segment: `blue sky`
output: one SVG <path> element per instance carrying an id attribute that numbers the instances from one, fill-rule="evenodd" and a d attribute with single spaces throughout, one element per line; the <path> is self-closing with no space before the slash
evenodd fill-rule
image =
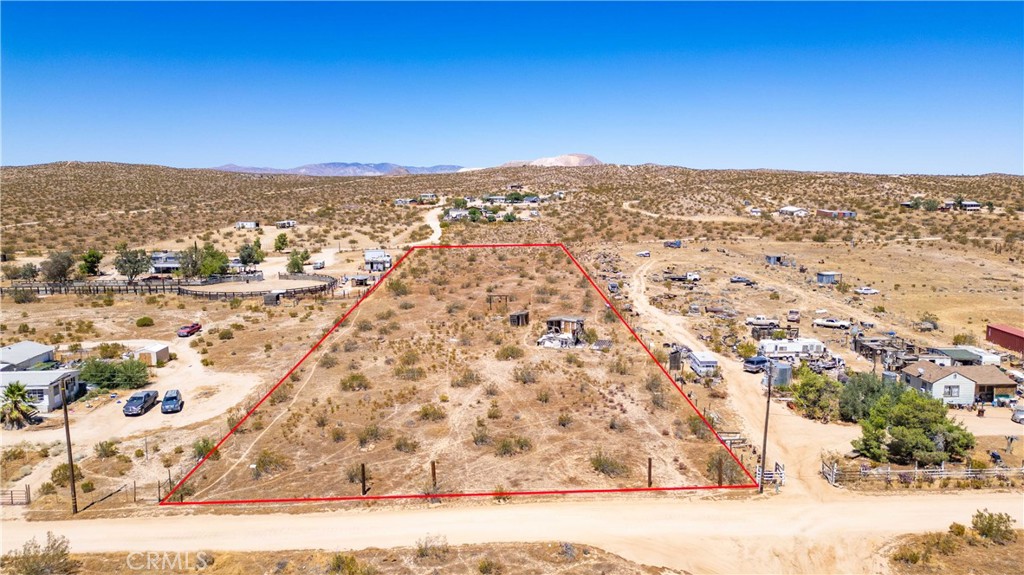
<path id="1" fill-rule="evenodd" d="M 634 164 L 649 162 L 704 168 L 766 168 L 894 173 L 1024 173 L 1024 3 L 699 4 L 695 3 L 350 4 L 200 3 L 4 3 L 0 4 L 2 164 L 17 165 L 64 160 L 113 161 L 203 168 L 227 163 L 281 167 L 329 161 L 392 162 L 408 165 L 457 164 L 476 167 L 571 152 L 590 153 L 607 162 Z"/>

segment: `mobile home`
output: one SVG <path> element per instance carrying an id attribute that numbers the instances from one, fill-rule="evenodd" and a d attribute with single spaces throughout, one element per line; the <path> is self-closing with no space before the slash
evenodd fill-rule
<path id="1" fill-rule="evenodd" d="M 790 357 L 797 357 L 803 359 L 814 358 L 822 355 L 827 351 L 825 345 L 821 342 L 815 339 L 807 338 L 796 338 L 794 339 L 775 340 L 767 339 L 761 340 L 758 345 L 758 354 L 769 358 Z"/>

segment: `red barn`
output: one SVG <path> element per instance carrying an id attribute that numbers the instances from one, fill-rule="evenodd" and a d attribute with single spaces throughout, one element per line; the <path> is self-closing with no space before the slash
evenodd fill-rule
<path id="1" fill-rule="evenodd" d="M 991 324 L 987 326 L 986 336 L 986 340 L 1002 347 L 1018 353 L 1024 354 L 1024 329 L 1004 324 Z"/>

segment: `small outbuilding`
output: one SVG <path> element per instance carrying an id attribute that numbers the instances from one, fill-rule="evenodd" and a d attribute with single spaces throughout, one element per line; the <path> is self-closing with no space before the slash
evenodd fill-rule
<path id="1" fill-rule="evenodd" d="M 816 279 L 817 284 L 822 285 L 833 285 L 841 283 L 843 275 L 841 272 L 831 271 L 826 271 L 822 272 L 817 272 Z"/>
<path id="2" fill-rule="evenodd" d="M 509 315 L 509 320 L 510 326 L 515 327 L 521 327 L 529 325 L 529 311 L 525 310 L 520 311 L 514 312 Z"/>
<path id="3" fill-rule="evenodd" d="M 364 251 L 364 260 L 367 271 L 376 272 L 382 272 L 392 268 L 392 256 L 383 249 L 370 249 Z"/>
<path id="4" fill-rule="evenodd" d="M 1006 324 L 988 324 L 986 331 L 986 340 L 1007 349 L 1020 354 L 1024 354 L 1024 329 Z"/>
<path id="5" fill-rule="evenodd" d="M 269 293 L 264 295 L 264 306 L 276 306 L 280 305 L 281 299 L 286 292 L 284 290 L 273 290 Z"/>
<path id="6" fill-rule="evenodd" d="M 164 344 L 152 344 L 132 352 L 132 357 L 150 366 L 156 366 L 165 363 L 170 360 L 170 354 L 168 345 Z"/>
<path id="7" fill-rule="evenodd" d="M 235 228 L 240 230 L 243 229 L 258 229 L 261 227 L 259 221 L 239 221 L 235 223 Z"/>
<path id="8" fill-rule="evenodd" d="M 275 226 L 279 229 L 283 229 L 294 228 L 298 223 L 294 220 L 283 220 L 275 222 Z"/>

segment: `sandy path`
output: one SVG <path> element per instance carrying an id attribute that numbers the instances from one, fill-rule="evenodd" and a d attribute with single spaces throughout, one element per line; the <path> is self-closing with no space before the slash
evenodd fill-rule
<path id="1" fill-rule="evenodd" d="M 52 531 L 68 537 L 75 552 L 170 550 L 181 551 L 214 550 L 274 550 L 316 548 L 333 549 L 410 546 L 427 534 L 444 535 L 451 544 L 527 541 L 571 541 L 595 545 L 631 560 L 703 573 L 816 572 L 872 572 L 871 556 L 887 537 L 904 532 L 945 529 L 952 521 L 966 522 L 979 507 L 1009 513 L 1020 522 L 1023 518 L 1020 493 L 967 493 L 926 496 L 906 495 L 898 497 L 844 496 L 841 500 L 811 505 L 795 505 L 781 497 L 737 501 L 643 500 L 567 501 L 474 507 L 426 508 L 372 512 L 345 511 L 299 515 L 181 516 L 29 523 L 7 521 L 3 523 L 3 550 L 15 548 L 30 537 Z"/>

